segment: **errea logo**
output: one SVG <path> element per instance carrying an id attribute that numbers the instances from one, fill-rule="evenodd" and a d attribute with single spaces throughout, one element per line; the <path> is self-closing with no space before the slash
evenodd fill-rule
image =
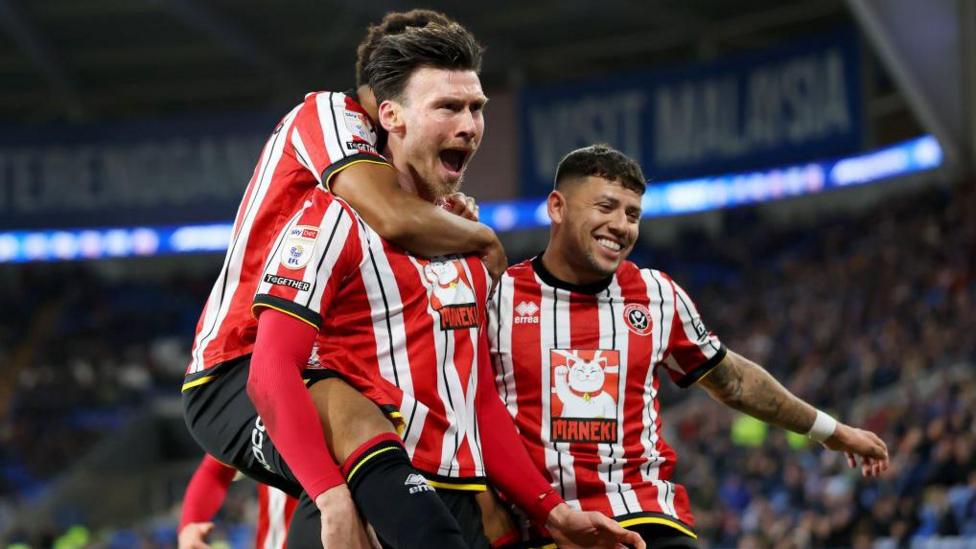
<path id="1" fill-rule="evenodd" d="M 539 308 L 537 304 L 531 301 L 521 301 L 515 308 L 514 324 L 539 324 L 539 318 L 538 316 Z"/>

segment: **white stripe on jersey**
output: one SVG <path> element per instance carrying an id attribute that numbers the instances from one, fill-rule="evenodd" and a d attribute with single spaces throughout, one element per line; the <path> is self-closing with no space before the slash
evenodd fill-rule
<path id="1" fill-rule="evenodd" d="M 606 302 L 599 301 L 598 309 L 600 332 L 599 349 L 617 349 L 620 355 L 618 378 L 617 405 L 617 434 L 615 443 L 597 445 L 598 453 L 601 457 L 600 476 L 605 485 L 608 498 L 615 516 L 639 512 L 641 507 L 629 483 L 624 483 L 623 460 L 618 458 L 624 454 L 623 444 L 624 440 L 624 411 L 626 400 L 626 382 L 628 374 L 629 332 L 623 322 L 617 322 L 622 317 L 623 299 L 620 287 L 615 277 L 606 291 L 609 298 Z"/>
<path id="2" fill-rule="evenodd" d="M 284 547 L 287 530 L 285 522 L 285 508 L 287 497 L 285 493 L 276 488 L 267 486 L 267 498 L 268 506 L 267 510 L 268 522 L 268 528 L 263 547 L 265 549 L 279 549 Z"/>
<path id="3" fill-rule="evenodd" d="M 383 378 L 400 388 L 407 394 L 414 394 L 413 382 L 409 368 L 402 367 L 409 364 L 407 351 L 406 332 L 402 315 L 395 312 L 402 310 L 403 306 L 398 284 L 385 252 L 383 241 L 374 230 L 360 220 L 360 224 L 368 238 L 364 252 L 364 260 L 368 263 L 360 270 L 370 306 L 372 326 L 386 326 L 386 329 L 374 329 L 379 370 Z M 409 424 L 411 418 L 407 416 L 409 410 L 403 408 L 404 419 Z"/>
<path id="4" fill-rule="evenodd" d="M 329 159 L 334 163 L 338 162 L 347 156 L 344 145 L 339 141 L 340 129 L 339 122 L 336 118 L 335 109 L 335 93 L 329 92 L 328 94 L 320 93 L 316 96 L 316 105 L 320 123 L 323 128 L 334 128 L 336 132 L 330 132 L 324 131 L 326 149 Z M 339 101 L 342 101 L 342 106 L 345 110 L 345 95 L 339 94 Z M 329 139 L 330 135 L 334 139 Z M 345 121 L 340 122 L 344 125 Z"/>
<path id="5" fill-rule="evenodd" d="M 479 368 L 483 366 L 481 360 L 482 354 L 478 352 L 482 343 L 479 339 L 481 324 L 467 329 L 470 340 L 474 343 L 471 347 L 472 351 L 472 368 L 469 374 L 466 394 L 465 419 L 465 428 L 469 441 L 469 447 L 475 464 L 484 464 L 481 446 L 480 434 L 478 430 L 476 401 L 477 393 Z M 476 277 L 471 271 L 470 266 L 467 261 L 460 261 L 468 280 L 475 284 Z M 487 280 L 491 279 L 483 263 L 479 262 L 481 269 L 481 278 Z M 484 303 L 478 303 L 479 310 L 487 305 Z M 485 471 L 480 471 L 478 475 L 483 475 Z M 474 412 L 469 415 L 468 411 Z M 487 340 L 483 343 L 487 344 Z M 488 356 L 487 352 L 484 356 Z"/>
<path id="6" fill-rule="evenodd" d="M 428 410 L 426 406 L 419 402 L 409 393 L 404 393 L 400 411 L 404 417 L 405 429 L 402 435 L 404 441 L 404 445 L 410 456 L 414 455 L 424 429 Z"/>
<path id="7" fill-rule="evenodd" d="M 673 316 L 673 301 L 669 283 L 656 270 L 641 269 L 640 274 L 646 285 L 651 307 L 652 327 L 651 335 L 654 351 L 644 384 L 647 389 L 644 393 L 643 402 L 641 441 L 647 457 L 647 464 L 641 471 L 644 478 L 650 481 L 657 481 L 659 477 L 659 467 L 665 460 L 657 449 L 658 441 L 657 426 L 660 420 L 654 406 L 657 394 L 653 381 L 656 366 L 662 358 L 670 337 L 671 323 Z M 661 486 L 659 486 L 659 504 L 661 499 Z M 668 507 L 661 503 L 662 510 Z M 658 307 L 654 307 L 656 301 Z"/>
<path id="8" fill-rule="evenodd" d="M 547 388 L 554 387 L 551 380 L 552 367 L 549 349 L 567 349 L 571 347 L 570 329 L 570 293 L 558 289 L 542 286 L 542 306 L 539 312 L 542 361 L 541 383 L 543 398 L 542 421 L 542 440 L 551 440 L 551 406 L 552 392 Z M 574 459 L 570 451 L 570 443 L 556 443 L 545 447 L 546 465 L 553 479 L 558 483 L 561 496 L 568 501 L 577 499 Z"/>
<path id="9" fill-rule="evenodd" d="M 252 226 L 265 195 L 271 184 L 287 141 L 284 137 L 288 135 L 301 104 L 289 112 L 270 145 L 265 147 L 260 162 L 261 170 L 256 185 L 249 201 L 242 203 L 238 211 L 238 217 L 242 210 L 245 214 L 225 255 L 224 266 L 208 298 L 204 320 L 194 343 L 195 348 L 189 373 L 194 373 L 204 369 L 204 357 L 207 345 L 217 337 L 222 323 L 228 312 L 240 280 L 240 274 Z"/>
<path id="10" fill-rule="evenodd" d="M 310 156 L 301 137 L 299 132 L 296 131 L 292 133 L 291 141 L 296 153 L 296 157 L 300 164 L 313 174 L 317 182 L 321 184 L 321 176 L 311 163 Z"/>
<path id="11" fill-rule="evenodd" d="M 454 359 L 455 350 L 454 335 L 450 330 L 441 330 L 436 320 L 440 316 L 433 308 L 432 301 L 428 299 L 426 305 L 427 314 L 433 319 L 432 329 L 436 360 L 438 393 L 445 410 L 445 416 L 450 424 L 443 435 L 440 463 L 437 474 L 451 476 L 456 466 L 456 456 L 466 434 L 458 429 L 467 427 L 466 411 L 459 404 L 466 401 Z M 424 273 L 424 268 L 415 257 L 409 256 L 411 262 L 417 270 L 417 275 L 425 286 L 429 284 Z"/>
<path id="12" fill-rule="evenodd" d="M 511 348 L 512 342 L 512 318 L 510 314 L 506 316 L 503 312 L 514 311 L 514 278 L 506 273 L 501 279 L 496 290 L 496 295 L 491 304 L 495 309 L 489 317 L 488 329 L 495 335 L 495 346 L 493 353 L 497 391 L 505 404 L 510 415 L 515 418 L 518 411 L 516 384 Z"/>

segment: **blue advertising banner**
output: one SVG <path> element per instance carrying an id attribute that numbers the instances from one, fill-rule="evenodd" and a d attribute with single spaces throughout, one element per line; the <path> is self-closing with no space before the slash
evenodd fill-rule
<path id="1" fill-rule="evenodd" d="M 551 86 L 525 88 L 520 97 L 520 171 L 523 196 L 540 196 L 551 190 L 555 167 L 563 155 L 576 148 L 596 143 L 608 143 L 640 161 L 650 180 L 693 177 L 779 165 L 854 152 L 862 143 L 860 52 L 855 32 L 845 31 L 737 58 L 672 69 L 623 74 Z"/>
<path id="2" fill-rule="evenodd" d="M 113 224 L 135 225 L 216 221 L 233 217 L 265 140 L 277 123 L 278 117 L 252 113 L 232 116 L 180 117 L 160 121 L 82 126 L 57 126 L 42 128 L 6 128 L 0 137 L 0 228 L 80 227 Z"/>

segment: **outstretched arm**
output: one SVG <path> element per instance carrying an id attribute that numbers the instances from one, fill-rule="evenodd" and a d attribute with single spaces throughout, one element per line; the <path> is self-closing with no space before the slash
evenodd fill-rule
<path id="1" fill-rule="evenodd" d="M 886 444 L 873 433 L 838 422 L 791 393 L 768 372 L 757 364 L 729 350 L 723 361 L 699 381 L 714 399 L 730 407 L 768 423 L 795 432 L 808 435 L 830 449 L 847 453 L 850 465 L 855 466 L 854 456 L 862 457 L 862 473 L 866 476 L 876 476 L 888 469 L 889 461 Z"/>
<path id="2" fill-rule="evenodd" d="M 415 254 L 428 257 L 450 254 L 476 253 L 481 255 L 493 279 L 497 281 L 507 266 L 505 252 L 496 234 L 486 225 L 470 220 L 470 216 L 455 208 L 456 215 L 401 189 L 396 180 L 396 172 L 385 164 L 363 163 L 351 166 L 336 175 L 331 182 L 332 191 L 353 206 L 366 222 L 382 237 Z"/>

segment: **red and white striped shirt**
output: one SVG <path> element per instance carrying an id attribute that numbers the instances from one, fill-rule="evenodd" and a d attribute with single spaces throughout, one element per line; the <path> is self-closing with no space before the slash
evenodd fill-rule
<path id="1" fill-rule="evenodd" d="M 489 310 L 489 335 L 498 391 L 514 419 L 533 460 L 567 502 L 580 509 L 602 512 L 628 526 L 644 523 L 666 524 L 689 533 L 694 523 L 685 489 L 671 481 L 677 455 L 664 440 L 657 394 L 661 367 L 681 388 L 696 382 L 727 354 L 717 337 L 706 330 L 694 305 L 685 292 L 663 272 L 639 268 L 626 260 L 608 281 L 583 287 L 563 283 L 546 271 L 539 257 L 510 267 L 502 279 Z"/>
<path id="2" fill-rule="evenodd" d="M 331 179 L 342 170 L 358 162 L 387 163 L 376 149 L 376 133 L 366 112 L 352 97 L 336 92 L 309 93 L 303 102 L 284 117 L 265 145 L 237 213 L 224 264 L 210 294 L 197 326 L 187 374 L 198 374 L 222 363 L 250 353 L 256 336 L 256 322 L 249 310 L 272 241 L 292 215 L 302 207 L 303 201 L 315 187 L 328 190 Z"/>
<path id="3" fill-rule="evenodd" d="M 291 518 L 299 501 L 278 489 L 258 482 L 258 498 L 259 508 L 256 532 L 256 539 L 255 548 L 260 549 L 284 549 L 286 545 L 287 533 Z"/>
<path id="4" fill-rule="evenodd" d="M 290 222 L 276 242 L 255 299 L 255 307 L 274 308 L 308 322 L 321 331 L 311 368 L 322 364 L 341 373 L 350 384 L 380 405 L 392 406 L 402 413 L 402 437 L 415 467 L 424 472 L 435 487 L 479 490 L 486 484 L 475 407 L 478 384 L 479 350 L 484 343 L 485 304 L 491 279 L 479 256 L 453 256 L 429 260 L 416 257 L 382 239 L 339 199 L 319 191 Z M 375 395 L 379 387 L 384 396 Z"/>

